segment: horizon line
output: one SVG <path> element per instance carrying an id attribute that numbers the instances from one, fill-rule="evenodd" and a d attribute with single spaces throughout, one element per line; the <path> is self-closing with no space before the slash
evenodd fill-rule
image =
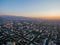
<path id="1" fill-rule="evenodd" d="M 60 20 L 60 16 L 50 17 L 46 16 L 46 17 L 41 16 L 43 17 L 38 17 L 34 16 L 36 17 L 30 16 L 32 17 L 28 16 L 24 16 L 14 15 L 0 15 L 1 16 L 12 16 L 23 17 L 33 18 L 37 18 L 48 19 L 53 20 L 51 19 L 56 20 Z"/>

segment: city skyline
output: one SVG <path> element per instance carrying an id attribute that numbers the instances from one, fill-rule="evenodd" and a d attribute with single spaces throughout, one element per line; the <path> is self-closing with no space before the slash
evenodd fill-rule
<path id="1" fill-rule="evenodd" d="M 60 1 L 58 0 L 0 0 L 0 15 L 9 15 L 13 16 L 11 15 L 16 16 L 23 16 L 30 17 L 41 18 L 54 19 L 60 19 Z"/>

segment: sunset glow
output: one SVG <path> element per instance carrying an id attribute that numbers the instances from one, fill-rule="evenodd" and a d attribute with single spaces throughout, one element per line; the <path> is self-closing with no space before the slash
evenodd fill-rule
<path id="1" fill-rule="evenodd" d="M 22 0 L 24 1 L 20 0 L 0 0 L 0 15 L 7 15 L 16 16 L 20 16 L 31 17 L 40 18 L 53 19 L 60 19 L 60 1 L 58 0 L 34 0 L 36 1 L 32 0 Z"/>

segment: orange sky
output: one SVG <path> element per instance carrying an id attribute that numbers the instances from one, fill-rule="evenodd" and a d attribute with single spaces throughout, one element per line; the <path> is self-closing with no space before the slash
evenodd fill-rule
<path id="1" fill-rule="evenodd" d="M 52 14 L 54 13 L 22 13 L 10 12 L 6 13 L 2 12 L 1 14 L 0 12 L 0 15 L 5 15 L 18 16 L 22 16 L 29 17 L 40 18 L 53 19 L 60 19 L 60 14 L 58 13 Z"/>
<path id="2" fill-rule="evenodd" d="M 1 0 L 0 3 L 0 15 L 6 15 L 10 16 L 8 15 L 15 16 L 20 16 L 31 17 L 40 18 L 53 19 L 60 19 L 60 1 L 56 0 Z"/>

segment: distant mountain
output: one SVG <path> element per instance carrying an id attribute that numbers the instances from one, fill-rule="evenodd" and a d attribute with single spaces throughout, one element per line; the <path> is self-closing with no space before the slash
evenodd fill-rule
<path id="1" fill-rule="evenodd" d="M 5 20 L 38 20 L 35 18 L 26 17 L 20 16 L 10 16 L 2 15 L 1 17 L 0 15 L 0 20 L 4 19 Z"/>
<path id="2" fill-rule="evenodd" d="M 0 23 L 2 23 L 5 19 L 1 17 L 0 18 Z"/>
<path id="3" fill-rule="evenodd" d="M 0 15 L 0 22 L 10 20 L 15 20 L 13 21 L 20 20 L 31 21 L 60 21 L 60 20 L 52 20 L 41 18 L 33 18 L 29 17 L 17 16 L 10 16 L 4 15 Z"/>
<path id="4" fill-rule="evenodd" d="M 2 19 L 4 18 L 0 17 L 0 21 L 4 20 Z"/>

